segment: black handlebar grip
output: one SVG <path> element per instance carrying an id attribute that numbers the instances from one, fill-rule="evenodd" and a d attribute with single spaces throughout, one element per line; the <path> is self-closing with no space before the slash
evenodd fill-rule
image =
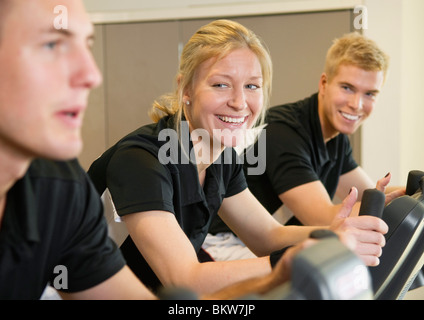
<path id="1" fill-rule="evenodd" d="M 415 194 L 420 187 L 420 181 L 424 175 L 424 171 L 414 170 L 409 172 L 407 181 L 406 190 L 406 195 L 411 196 Z"/>
<path id="2" fill-rule="evenodd" d="M 364 191 L 359 212 L 359 215 L 369 215 L 381 218 L 383 213 L 383 211 L 385 204 L 385 194 L 377 189 L 368 189 Z"/>
<path id="3" fill-rule="evenodd" d="M 338 237 L 337 234 L 330 230 L 326 229 L 317 229 L 319 230 L 315 230 L 310 233 L 310 238 L 316 239 L 320 239 L 332 237 Z"/>

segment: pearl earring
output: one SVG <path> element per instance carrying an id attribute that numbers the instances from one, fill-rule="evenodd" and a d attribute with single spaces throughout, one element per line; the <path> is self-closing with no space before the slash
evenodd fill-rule
<path id="1" fill-rule="evenodd" d="M 187 107 L 188 106 L 190 105 L 190 101 L 188 99 L 186 102 Z"/>

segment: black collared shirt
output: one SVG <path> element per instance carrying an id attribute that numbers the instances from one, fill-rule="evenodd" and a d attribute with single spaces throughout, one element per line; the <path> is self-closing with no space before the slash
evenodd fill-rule
<path id="1" fill-rule="evenodd" d="M 174 214 L 179 224 L 198 253 L 208 232 L 212 220 L 217 214 L 219 208 L 224 198 L 237 194 L 247 188 L 242 167 L 237 155 L 233 149 L 225 149 L 224 156 L 207 168 L 204 186 L 200 185 L 196 165 L 189 161 L 192 147 L 188 130 L 181 129 L 183 135 L 179 141 L 174 127 L 174 117 L 164 117 L 156 124 L 144 126 L 126 136 L 94 162 L 88 172 L 100 194 L 108 187 L 117 211 L 120 216 L 133 213 L 155 210 L 167 211 Z M 135 273 L 146 285 L 155 290 L 160 284 L 129 236 L 121 247 L 128 264 Z M 175 157 L 166 164 L 161 155 L 171 154 L 171 149 Z M 162 134 L 170 138 L 161 141 L 158 137 Z M 183 146 L 187 144 L 188 148 L 181 148 L 180 140 Z M 171 144 L 171 135 L 175 144 Z"/>
<path id="2" fill-rule="evenodd" d="M 267 113 L 266 142 L 266 172 L 261 176 L 250 175 L 246 176 L 249 188 L 264 206 L 272 213 L 282 205 L 278 195 L 303 184 L 319 180 L 323 183 L 330 197 L 334 197 L 340 176 L 354 169 L 358 166 L 352 155 L 352 149 L 348 137 L 341 133 L 326 143 L 324 141 L 318 113 L 318 93 L 311 96 L 298 102 L 270 108 Z M 304 199 L 307 201 L 307 194 Z"/>
<path id="3" fill-rule="evenodd" d="M 15 184 L 8 193 L 5 212 L 0 230 L 0 299 L 39 299 L 48 281 L 53 285 L 56 277 L 60 276 L 59 289 L 67 285 L 69 292 L 84 290 L 94 286 L 109 278 L 123 267 L 125 263 L 121 254 L 114 243 L 107 236 L 107 226 L 104 218 L 100 198 L 83 170 L 76 161 L 68 162 L 55 162 L 40 159 L 33 161 L 26 175 Z M 56 265 L 61 267 L 55 271 Z M 67 270 L 65 274 L 63 267 Z"/>

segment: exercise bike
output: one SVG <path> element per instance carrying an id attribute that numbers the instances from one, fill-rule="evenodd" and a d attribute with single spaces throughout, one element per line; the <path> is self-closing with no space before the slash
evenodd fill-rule
<path id="1" fill-rule="evenodd" d="M 380 264 L 376 267 L 369 268 L 375 293 L 374 298 L 378 300 L 386 300 L 403 299 L 405 295 L 412 286 L 416 287 L 422 285 L 422 269 L 424 261 L 424 172 L 420 171 L 411 171 L 408 176 L 405 196 L 400 197 L 395 199 L 385 206 L 380 216 L 387 224 L 389 228 L 389 232 L 385 235 L 386 241 L 386 245 L 383 249 L 383 253 L 380 259 Z M 382 197 L 375 195 L 377 190 L 372 190 L 374 197 Z M 380 211 L 378 208 L 375 212 Z"/>
<path id="2" fill-rule="evenodd" d="M 423 267 L 424 261 L 424 171 L 411 171 L 408 176 L 405 196 L 394 199 L 385 207 L 385 194 L 375 189 L 364 190 L 359 215 L 373 215 L 381 218 L 387 223 L 389 230 L 385 236 L 386 242 L 378 267 L 368 267 L 366 273 L 360 262 L 339 242 L 332 238 L 323 240 L 318 244 L 299 253 L 293 262 L 293 272 L 291 281 L 287 284 L 264 296 L 270 299 L 312 299 L 316 300 L 341 299 L 363 299 L 390 300 L 403 299 L 406 293 L 412 288 L 424 285 Z M 351 286 L 343 286 L 346 280 L 350 280 Z M 367 285 L 369 280 L 372 285 Z"/>

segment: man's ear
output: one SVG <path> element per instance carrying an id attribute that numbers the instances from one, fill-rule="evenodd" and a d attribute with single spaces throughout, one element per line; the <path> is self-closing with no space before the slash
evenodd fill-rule
<path id="1" fill-rule="evenodd" d="M 328 77 L 324 71 L 321 75 L 319 82 L 319 91 L 320 93 L 324 93 L 326 89 L 328 82 Z"/>

